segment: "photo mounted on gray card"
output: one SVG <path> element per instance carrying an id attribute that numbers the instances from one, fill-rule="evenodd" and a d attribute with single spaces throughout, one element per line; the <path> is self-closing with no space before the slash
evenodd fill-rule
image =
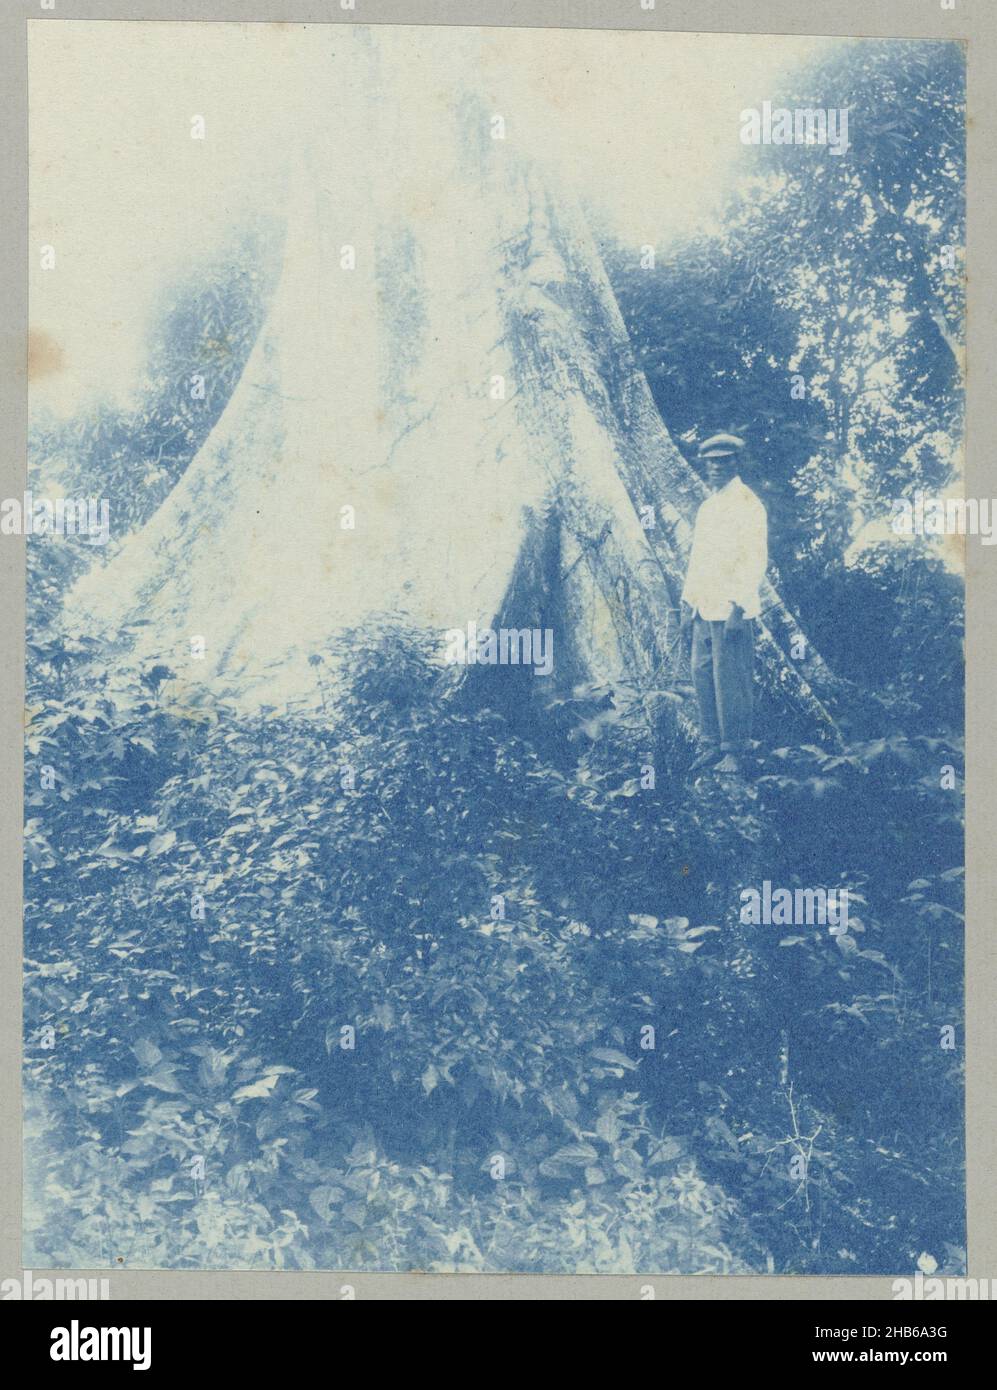
<path id="1" fill-rule="evenodd" d="M 963 576 L 965 547 L 992 545 L 991 500 L 963 496 L 965 61 L 959 42 L 584 30 L 85 21 L 29 24 L 31 262 L 28 490 L 0 506 L 0 531 L 28 536 L 24 1005 L 25 1263 L 33 1268 L 941 1276 L 966 1272 L 963 1053 Z"/>

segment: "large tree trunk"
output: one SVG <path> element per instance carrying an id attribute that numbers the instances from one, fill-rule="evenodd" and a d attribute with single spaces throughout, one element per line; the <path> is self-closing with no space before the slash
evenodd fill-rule
<path id="1" fill-rule="evenodd" d="M 80 585 L 69 608 L 73 618 L 131 632 L 134 660 L 176 670 L 181 700 L 196 686 L 252 707 L 320 706 L 313 662 L 344 630 L 375 624 L 387 613 L 423 630 L 428 645 L 442 651 L 444 631 L 508 614 L 509 626 L 523 627 L 522 561 L 534 544 L 539 519 L 557 527 L 558 582 L 543 571 L 544 606 L 557 612 L 567 669 L 605 684 L 633 687 L 651 732 L 674 703 L 665 687 L 691 524 L 704 489 L 669 437 L 635 362 L 617 304 L 584 218 L 515 145 L 489 138 L 490 106 L 466 91 L 459 102 L 427 103 L 413 133 L 402 109 L 379 104 L 362 49 L 346 37 L 331 57 L 331 77 L 345 85 L 350 127 L 313 131 L 311 165 L 292 186 L 283 272 L 266 323 L 225 411 L 186 474 L 146 527 Z M 788 652 L 797 626 L 768 585 L 762 627 L 762 669 L 771 695 L 798 710 L 814 733 L 833 730 L 823 699 L 834 683 L 812 647 L 797 661 Z M 190 660 L 194 636 L 205 639 L 205 659 Z M 339 525 L 343 507 L 355 512 L 355 529 Z M 652 506 L 656 524 L 645 530 L 638 516 Z M 343 269 L 343 244 L 355 250 L 355 265 Z"/>

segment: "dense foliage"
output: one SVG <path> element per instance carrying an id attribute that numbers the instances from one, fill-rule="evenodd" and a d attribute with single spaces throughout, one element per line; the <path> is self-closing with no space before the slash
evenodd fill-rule
<path id="1" fill-rule="evenodd" d="M 847 935 L 741 926 L 729 905 L 745 847 L 727 804 L 693 799 L 678 779 L 641 790 L 617 749 L 596 745 L 570 775 L 545 765 L 494 713 L 466 710 L 436 683 L 411 634 L 395 633 L 368 647 L 354 634 L 355 689 L 328 727 L 214 710 L 195 720 L 162 709 L 146 685 L 130 693 L 93 686 L 36 708 L 29 731 L 27 995 L 32 1142 L 29 1188 L 47 1212 L 31 1257 L 39 1262 L 496 1268 L 866 1270 L 908 1268 L 921 1252 L 956 1265 L 960 1226 L 960 1051 L 940 1047 L 941 1028 L 958 1021 L 961 972 L 958 802 L 926 770 L 957 755 L 937 741 L 898 736 L 831 755 L 817 748 L 773 750 L 758 784 L 765 827 L 764 874 L 774 882 L 845 882 L 867 899 Z M 56 792 L 37 789 L 38 769 L 61 768 Z"/>

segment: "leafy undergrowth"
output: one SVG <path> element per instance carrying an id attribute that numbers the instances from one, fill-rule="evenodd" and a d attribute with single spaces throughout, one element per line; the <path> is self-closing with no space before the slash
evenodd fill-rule
<path id="1" fill-rule="evenodd" d="M 744 835 L 736 809 L 662 765 L 655 789 L 639 787 L 636 759 L 608 739 L 596 741 L 572 768 L 552 767 L 496 713 L 463 705 L 422 660 L 409 634 L 351 638 L 351 685 L 327 722 L 242 716 L 225 707 L 178 710 L 162 667 L 125 692 L 92 673 L 67 686 L 48 649 L 36 646 L 27 767 L 26 1005 L 28 1253 L 35 1265 L 653 1272 L 902 1272 L 927 1253 L 944 1271 L 962 1268 L 961 843 L 958 793 L 940 787 L 937 767 L 960 759 L 944 741 L 896 737 L 832 753 L 815 747 L 775 749 L 761 761 L 745 818 L 765 827 L 761 847 Z M 848 885 L 860 904 L 843 939 L 820 928 L 747 927 L 738 920 L 739 891 L 762 876 L 779 885 Z"/>

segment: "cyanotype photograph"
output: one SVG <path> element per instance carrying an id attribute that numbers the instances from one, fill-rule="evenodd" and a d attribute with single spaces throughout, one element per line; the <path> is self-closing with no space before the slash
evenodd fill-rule
<path id="1" fill-rule="evenodd" d="M 0 531 L 28 537 L 24 872 L 24 1263 L 37 1269 L 508 1272 L 544 1274 L 960 1276 L 966 1272 L 963 1052 L 963 580 L 967 548 L 994 544 L 992 502 L 963 495 L 965 58 L 958 41 L 418 26 L 33 21 L 29 26 L 30 314 L 28 490 L 0 509 Z"/>

